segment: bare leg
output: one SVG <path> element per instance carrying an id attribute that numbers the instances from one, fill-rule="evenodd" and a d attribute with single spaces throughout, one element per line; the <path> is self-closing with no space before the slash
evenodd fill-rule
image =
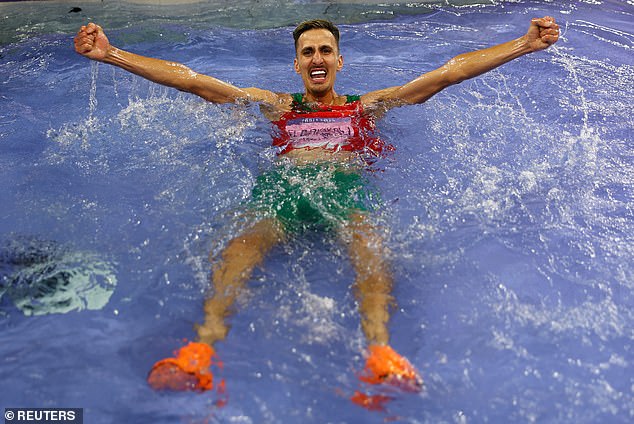
<path id="1" fill-rule="evenodd" d="M 258 222 L 245 232 L 231 240 L 223 252 L 220 261 L 213 266 L 212 281 L 214 292 L 213 296 L 205 301 L 204 307 L 205 315 L 204 323 L 197 327 L 199 341 L 212 345 L 216 342 L 225 338 L 230 329 L 224 320 L 231 314 L 234 302 L 242 291 L 254 268 L 261 263 L 268 252 L 284 238 L 284 233 L 279 223 L 273 219 L 266 219 Z"/>
<path id="2" fill-rule="evenodd" d="M 215 353 L 212 346 L 216 341 L 224 339 L 229 331 L 224 319 L 230 314 L 232 305 L 249 278 L 254 267 L 261 263 L 267 252 L 284 237 L 284 233 L 275 219 L 259 221 L 243 234 L 233 239 L 223 251 L 221 261 L 213 267 L 212 280 L 215 294 L 204 303 L 205 317 L 203 324 L 197 327 L 199 342 L 191 342 L 179 349 L 175 356 L 163 359 L 155 363 L 148 376 L 148 385 L 157 390 L 171 390 L 206 391 L 214 389 L 213 376 L 209 368 L 214 364 Z M 222 393 L 223 381 L 219 386 L 219 393 Z"/>
<path id="3" fill-rule="evenodd" d="M 344 227 L 341 234 L 348 247 L 349 256 L 356 274 L 354 286 L 360 310 L 362 330 L 369 344 L 385 345 L 390 341 L 387 326 L 389 319 L 389 308 L 394 302 L 391 292 L 393 280 L 385 258 L 386 252 L 381 239 L 373 225 L 361 214 L 353 214 L 350 223 Z"/>
<path id="4" fill-rule="evenodd" d="M 350 257 L 356 273 L 355 284 L 355 293 L 358 300 L 362 328 L 368 344 L 368 354 L 364 371 L 359 377 L 361 381 L 371 384 L 389 384 L 407 391 L 420 391 L 423 383 L 415 368 L 408 361 L 389 346 L 389 334 L 387 325 L 390 317 L 389 309 L 395 302 L 391 294 L 393 281 L 386 259 L 386 249 L 374 226 L 361 214 L 355 214 L 348 225 L 342 229 L 342 236 L 347 243 Z M 353 402 L 370 409 L 383 407 L 388 399 L 356 392 L 351 399 Z"/>

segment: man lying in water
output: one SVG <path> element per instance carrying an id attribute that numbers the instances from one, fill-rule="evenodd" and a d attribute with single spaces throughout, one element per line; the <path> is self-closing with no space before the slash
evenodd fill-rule
<path id="1" fill-rule="evenodd" d="M 359 306 L 362 329 L 368 345 L 367 361 L 361 379 L 368 384 L 393 384 L 406 389 L 419 390 L 423 382 L 413 366 L 390 347 L 388 330 L 389 308 L 394 302 L 391 295 L 392 281 L 382 241 L 371 221 L 369 195 L 363 180 L 363 158 L 380 155 L 385 146 L 373 135 L 374 121 L 391 108 L 422 103 L 445 88 L 482 74 L 523 55 L 545 49 L 558 40 L 560 30 L 552 17 L 533 19 L 526 34 L 514 40 L 478 51 L 458 55 L 442 66 L 403 85 L 381 89 L 358 96 L 340 95 L 335 91 L 336 75 L 345 65 L 339 49 L 339 31 L 332 23 L 322 20 L 304 22 L 293 31 L 296 55 L 293 67 L 304 83 L 304 93 L 277 93 L 258 88 L 239 88 L 210 76 L 198 74 L 182 64 L 140 56 L 111 46 L 101 27 L 93 23 L 81 27 L 74 41 L 76 51 L 88 58 L 117 66 L 154 82 L 195 94 L 213 103 L 258 102 L 263 113 L 277 127 L 273 144 L 279 148 L 280 164 L 276 169 L 259 177 L 252 193 L 251 227 L 228 243 L 212 271 L 213 294 L 204 304 L 205 320 L 197 329 L 198 341 L 181 348 L 177 356 L 157 362 L 147 380 L 155 389 L 206 390 L 212 387 L 212 376 L 208 369 L 214 352 L 212 346 L 228 335 L 227 321 L 234 303 L 254 270 L 272 247 L 312 224 L 328 228 L 337 233 L 347 246 L 356 277 L 354 287 Z"/>

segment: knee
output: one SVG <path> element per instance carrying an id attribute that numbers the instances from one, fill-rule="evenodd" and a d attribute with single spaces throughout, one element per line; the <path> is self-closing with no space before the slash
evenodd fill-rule
<path id="1" fill-rule="evenodd" d="M 222 255 L 223 261 L 227 262 L 235 260 L 239 261 L 256 262 L 261 260 L 264 254 L 260 249 L 258 245 L 254 243 L 246 237 L 241 237 L 232 240 L 225 249 Z"/>

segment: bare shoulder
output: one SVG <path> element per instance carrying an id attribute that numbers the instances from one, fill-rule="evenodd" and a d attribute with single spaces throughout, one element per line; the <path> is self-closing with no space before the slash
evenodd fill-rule
<path id="1" fill-rule="evenodd" d="M 369 112 L 380 116 L 381 115 L 390 109 L 396 107 L 403 105 L 395 95 L 395 94 L 400 87 L 396 87 L 391 87 L 370 92 L 367 93 L 361 96 L 361 101 L 365 110 Z"/>
<path id="2" fill-rule="evenodd" d="M 291 104 L 292 100 L 291 95 L 287 93 L 278 93 L 267 90 L 254 87 L 242 89 L 247 95 L 247 100 L 250 102 L 258 103 L 275 107 L 283 107 Z"/>
<path id="3" fill-rule="evenodd" d="M 287 93 L 278 93 L 258 88 L 253 87 L 242 89 L 247 95 L 246 100 L 251 103 L 258 103 L 261 111 L 266 118 L 272 121 L 279 120 L 283 113 L 289 111 L 292 103 L 292 96 Z"/>

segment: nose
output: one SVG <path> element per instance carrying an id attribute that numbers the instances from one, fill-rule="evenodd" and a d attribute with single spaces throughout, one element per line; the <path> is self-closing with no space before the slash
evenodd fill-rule
<path id="1" fill-rule="evenodd" d="M 315 64 L 319 64 L 323 63 L 323 57 L 319 51 L 317 51 L 313 54 L 312 61 Z"/>

